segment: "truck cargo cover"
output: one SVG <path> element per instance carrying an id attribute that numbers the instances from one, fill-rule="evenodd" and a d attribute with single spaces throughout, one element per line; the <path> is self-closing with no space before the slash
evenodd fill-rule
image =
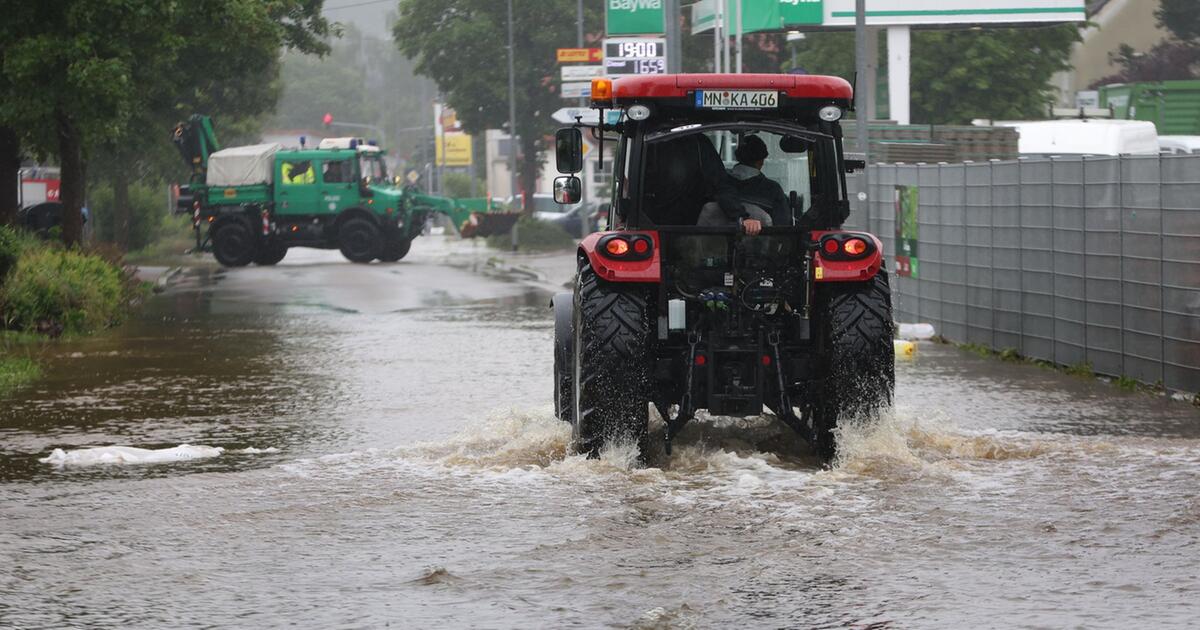
<path id="1" fill-rule="evenodd" d="M 209 158 L 206 182 L 208 186 L 237 186 L 272 183 L 274 156 L 283 146 L 277 143 L 272 143 L 229 148 L 215 152 Z"/>

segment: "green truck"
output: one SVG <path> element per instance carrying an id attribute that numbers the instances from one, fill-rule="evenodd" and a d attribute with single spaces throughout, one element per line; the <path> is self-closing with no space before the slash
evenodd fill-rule
<path id="1" fill-rule="evenodd" d="M 422 194 L 399 178 L 389 179 L 381 148 L 357 138 L 326 138 L 315 148 L 289 149 L 273 143 L 220 149 L 210 118 L 196 114 L 175 128 L 173 140 L 191 169 L 190 183 L 181 187 L 177 209 L 191 212 L 198 251 L 211 251 L 219 263 L 232 268 L 250 264 L 273 265 L 282 260 L 291 246 L 340 250 L 347 259 L 355 263 L 396 262 L 405 256 L 431 213 L 439 212 L 456 217 L 460 212 L 453 200 Z"/>
<path id="2" fill-rule="evenodd" d="M 1099 89 L 1099 101 L 1101 106 L 1111 108 L 1116 119 L 1142 120 L 1155 123 L 1158 133 L 1166 136 L 1189 135 L 1200 135 L 1200 81 L 1191 80 L 1106 85 Z"/>

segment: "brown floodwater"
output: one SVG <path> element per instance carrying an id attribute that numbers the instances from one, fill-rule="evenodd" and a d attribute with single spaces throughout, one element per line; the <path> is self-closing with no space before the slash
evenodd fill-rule
<path id="1" fill-rule="evenodd" d="M 545 291 L 446 264 L 445 254 L 431 238 L 399 265 L 353 266 L 323 252 L 292 256 L 276 269 L 189 270 L 134 321 L 114 332 L 45 349 L 46 379 L 0 402 L 0 627 L 571 627 L 724 628 L 1191 627 L 1200 612 L 1200 409 L 1035 367 L 984 359 L 944 346 L 921 344 L 916 361 L 898 364 L 897 404 L 880 427 L 846 429 L 844 455 L 833 468 L 820 468 L 800 441 L 770 418 L 695 422 L 677 442 L 673 458 L 652 454 L 650 466 L 635 466 L 629 446 L 616 446 L 597 461 L 567 455 L 568 428 L 551 416 L 550 385 L 552 328 Z M 157 449 L 184 445 L 222 447 L 220 455 L 175 463 L 56 466 L 38 461 L 53 451 L 112 445 Z"/>

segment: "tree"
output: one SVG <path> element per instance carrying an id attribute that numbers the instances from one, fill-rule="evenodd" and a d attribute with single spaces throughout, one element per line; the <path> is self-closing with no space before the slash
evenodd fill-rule
<path id="1" fill-rule="evenodd" d="M 1161 0 L 1160 6 L 1155 13 L 1159 27 L 1168 30 L 1171 36 L 1145 52 L 1141 52 L 1126 44 L 1122 44 L 1116 53 L 1110 54 L 1110 61 L 1120 69 L 1117 73 L 1098 80 L 1089 87 L 1095 89 L 1109 84 L 1175 80 L 1188 80 L 1200 77 L 1200 4 L 1193 0 Z"/>
<path id="2" fill-rule="evenodd" d="M 298 52 L 283 55 L 280 81 L 283 89 L 276 105 L 273 124 L 286 128 L 313 128 L 319 125 L 325 112 L 333 113 L 335 120 L 373 124 L 377 121 L 384 102 L 373 98 L 367 88 L 367 73 L 361 60 L 363 39 L 355 29 L 348 29 L 344 37 L 333 44 L 329 55 L 319 58 Z"/>
<path id="3" fill-rule="evenodd" d="M 396 44 L 406 56 L 417 61 L 416 71 L 435 80 L 448 105 L 454 108 L 468 133 L 479 135 L 488 129 L 508 127 L 507 4 L 496 0 L 402 0 L 394 34 Z M 547 146 L 546 138 L 558 126 L 549 115 L 569 102 L 558 95 L 559 67 L 556 62 L 556 49 L 576 41 L 575 3 L 568 0 L 513 0 L 515 41 L 514 60 L 516 91 L 516 133 L 519 142 L 518 169 L 521 190 L 534 191 L 541 167 L 539 153 Z M 599 5 L 590 1 L 585 8 L 585 19 L 592 24 L 600 24 Z"/>
<path id="4" fill-rule="evenodd" d="M 1168 30 L 1181 42 L 1200 43 L 1200 4 L 1193 0 L 1160 0 L 1160 5 L 1155 14 L 1159 25 Z"/>
<path id="5" fill-rule="evenodd" d="M 1070 47 L 1080 39 L 1076 26 L 1064 25 L 1047 28 L 915 31 L 912 36 L 911 76 L 913 121 L 927 124 L 965 124 L 976 118 L 1017 119 L 1043 116 L 1055 97 L 1049 81 L 1054 73 L 1069 68 Z M 854 36 L 850 33 L 809 34 L 798 46 L 795 65 L 812 74 L 830 74 L 852 79 L 854 66 Z M 885 57 L 885 46 L 881 46 L 881 57 Z M 885 77 L 886 67 L 879 71 Z"/>
<path id="6" fill-rule="evenodd" d="M 166 102 L 199 102 L 208 98 L 202 77 L 247 71 L 236 65 L 239 53 L 249 50 L 273 50 L 275 56 L 281 44 L 323 52 L 330 26 L 320 15 L 322 0 L 279 0 L 268 4 L 252 0 L 225 0 L 197 3 L 142 3 L 123 0 L 66 0 L 55 3 L 16 3 L 9 7 L 0 34 L 0 50 L 4 51 L 3 77 L 0 81 L 5 106 L 0 111 L 0 124 L 16 130 L 36 153 L 57 155 L 62 171 L 63 239 L 69 246 L 80 242 L 82 224 L 80 212 L 85 190 L 87 155 L 107 138 L 128 139 L 147 130 L 137 123 L 157 119 L 151 112 L 162 112 Z M 208 55 L 201 59 L 187 58 L 188 52 Z M 191 64 L 192 72 L 179 72 L 180 65 Z M 250 65 L 250 73 L 263 66 Z"/>
<path id="7" fill-rule="evenodd" d="M 919 31 L 913 35 L 912 58 L 913 92 L 912 117 L 916 122 L 951 124 L 967 124 L 974 118 L 1019 120 L 1044 117 L 1057 96 L 1049 81 L 1055 73 L 1069 69 L 1072 46 L 1081 39 L 1078 30 L 1073 24 L 1047 28 L 995 29 L 979 31 Z"/>

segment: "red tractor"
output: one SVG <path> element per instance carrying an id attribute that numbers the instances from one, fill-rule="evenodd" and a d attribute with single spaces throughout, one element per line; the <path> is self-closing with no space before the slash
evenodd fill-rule
<path id="1" fill-rule="evenodd" d="M 579 245 L 574 292 L 555 295 L 555 403 L 557 416 L 572 424 L 574 448 L 594 456 L 610 440 L 635 440 L 646 454 L 650 404 L 666 422 L 665 449 L 700 409 L 722 416 L 759 416 L 765 407 L 809 442 L 826 462 L 836 453 L 835 427 L 853 417 L 869 420 L 890 403 L 894 386 L 893 325 L 890 290 L 880 240 L 870 234 L 840 229 L 850 210 L 845 175 L 866 165 L 845 158 L 840 120 L 852 104 L 852 87 L 840 78 L 796 75 L 654 75 L 592 81 L 592 107 L 600 110 L 597 124 L 560 129 L 556 137 L 558 171 L 567 174 L 554 180 L 558 203 L 579 201 L 583 127 L 602 143 L 616 141 L 608 231 L 591 234 Z"/>

